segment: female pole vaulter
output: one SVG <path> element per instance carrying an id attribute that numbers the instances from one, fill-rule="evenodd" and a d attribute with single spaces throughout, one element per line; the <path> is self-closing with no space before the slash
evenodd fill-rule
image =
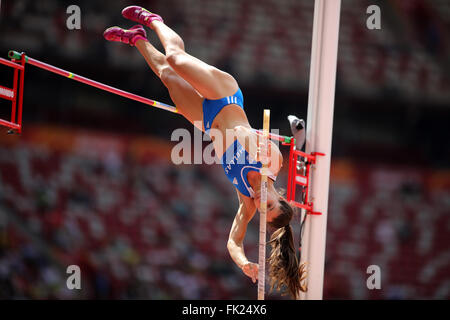
<path id="1" fill-rule="evenodd" d="M 105 40 L 125 43 L 137 48 L 153 71 L 168 89 L 170 96 L 180 113 L 197 128 L 211 135 L 217 156 L 223 154 L 221 158 L 223 168 L 227 177 L 236 189 L 240 204 L 231 228 L 227 245 L 228 250 L 233 260 L 246 275 L 256 282 L 258 273 L 258 264 L 250 262 L 245 255 L 243 242 L 248 224 L 260 206 L 261 164 L 258 153 L 251 150 L 257 150 L 258 135 L 252 131 L 245 112 L 243 95 L 236 80 L 230 75 L 186 53 L 183 41 L 179 35 L 166 25 L 160 16 L 138 6 L 128 6 L 121 12 L 124 17 L 139 24 L 127 30 L 117 27 L 108 28 L 104 33 Z M 285 290 L 295 299 L 301 291 L 307 290 L 301 283 L 306 276 L 304 266 L 299 264 L 295 251 L 293 233 L 290 223 L 295 210 L 274 187 L 274 182 L 282 164 L 282 156 L 275 144 L 271 143 L 268 167 L 270 171 L 268 182 L 267 209 L 267 222 L 275 230 L 269 239 L 272 249 L 268 259 L 270 284 L 272 289 Z M 148 40 L 143 26 L 149 27 L 156 33 L 164 48 L 165 54 L 157 50 Z M 233 130 L 237 138 L 232 141 L 225 139 L 217 139 L 209 132 L 213 129 L 222 133 L 221 137 L 226 137 L 226 130 Z"/>

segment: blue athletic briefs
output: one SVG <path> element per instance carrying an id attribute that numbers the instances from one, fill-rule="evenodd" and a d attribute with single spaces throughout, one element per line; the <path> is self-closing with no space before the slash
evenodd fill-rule
<path id="1" fill-rule="evenodd" d="M 213 122 L 218 113 L 226 106 L 232 104 L 236 104 L 244 110 L 244 101 L 242 92 L 239 88 L 236 93 L 231 96 L 228 96 L 220 99 L 212 100 L 205 98 L 203 102 L 203 120 L 205 131 L 208 135 L 211 128 Z"/>

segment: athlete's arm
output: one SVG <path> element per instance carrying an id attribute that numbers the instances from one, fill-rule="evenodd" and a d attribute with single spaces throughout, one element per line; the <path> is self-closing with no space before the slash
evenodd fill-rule
<path id="1" fill-rule="evenodd" d="M 258 152 L 258 148 L 259 140 L 260 136 L 249 128 L 244 126 L 236 126 L 234 129 L 235 134 L 239 143 L 243 146 L 249 154 L 251 158 L 257 161 L 261 161 L 261 157 Z M 279 149 L 273 142 L 274 141 L 269 140 L 268 153 L 269 151 L 269 160 L 268 167 L 272 174 L 277 175 L 281 168 L 282 167 L 283 159 L 282 155 Z"/>
<path id="2" fill-rule="evenodd" d="M 246 232 L 248 223 L 253 217 L 256 211 L 256 208 L 252 200 L 243 199 L 238 192 L 239 203 L 240 202 L 238 211 L 235 217 L 231 228 L 227 245 L 227 248 L 233 261 L 241 268 L 246 275 L 252 278 L 253 282 L 256 282 L 258 271 L 258 265 L 254 263 L 249 262 L 245 254 L 243 242 Z"/>

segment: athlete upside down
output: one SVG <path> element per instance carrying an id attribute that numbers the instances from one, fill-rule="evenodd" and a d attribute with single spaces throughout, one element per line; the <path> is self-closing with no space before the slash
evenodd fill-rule
<path id="1" fill-rule="evenodd" d="M 252 131 L 245 112 L 243 95 L 236 80 L 230 75 L 192 56 L 185 52 L 184 43 L 180 36 L 166 25 L 160 16 L 138 6 L 130 6 L 123 9 L 122 14 L 125 18 L 140 23 L 127 30 L 117 27 L 105 29 L 104 36 L 107 40 L 125 43 L 137 48 L 153 71 L 167 88 L 171 97 L 179 112 L 189 121 L 199 129 L 211 135 L 217 155 L 224 154 L 221 158 L 225 173 L 236 189 L 239 200 L 239 208 L 232 224 L 227 245 L 228 250 L 232 259 L 246 275 L 256 282 L 258 273 L 258 264 L 249 262 L 245 254 L 243 242 L 248 224 L 260 206 L 260 191 L 261 179 L 260 170 L 262 166 L 258 155 L 255 151 L 258 144 L 258 135 Z M 272 234 L 269 242 L 272 248 L 269 258 L 269 275 L 271 287 L 282 291 L 285 287 L 292 297 L 297 298 L 300 290 L 305 291 L 305 287 L 301 284 L 305 276 L 304 266 L 299 264 L 294 247 L 293 233 L 290 223 L 295 210 L 273 186 L 283 161 L 282 156 L 276 145 L 271 142 L 268 167 L 270 171 L 268 182 L 267 209 L 267 223 L 276 230 Z M 161 53 L 148 41 L 143 25 L 149 27 L 156 33 L 164 48 L 165 54 Z M 221 132 L 220 137 L 226 137 L 226 130 L 234 130 L 236 140 L 216 139 L 213 132 Z"/>

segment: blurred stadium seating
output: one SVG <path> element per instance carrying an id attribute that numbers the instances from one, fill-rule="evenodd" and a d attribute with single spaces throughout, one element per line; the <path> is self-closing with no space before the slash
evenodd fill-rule
<path id="1" fill-rule="evenodd" d="M 203 60 L 231 71 L 239 80 L 240 84 L 256 86 L 263 81 L 264 85 L 292 90 L 307 89 L 308 81 L 314 1 L 283 0 L 249 1 L 231 0 L 227 1 L 213 0 L 205 2 L 200 6 L 196 0 L 171 0 L 167 1 L 140 1 L 146 6 L 162 15 L 166 20 L 184 39 L 189 52 Z M 450 5 L 447 1 L 399 0 L 381 1 L 383 12 L 383 28 L 375 32 L 366 28 L 366 9 L 373 1 L 346 0 L 342 6 L 338 63 L 341 86 L 369 99 L 387 88 L 406 99 L 423 99 L 444 104 L 450 102 L 450 89 L 447 75 L 449 70 L 448 15 Z M 1 31 L 3 42 L 8 44 L 10 48 L 28 48 L 36 53 L 52 50 L 65 56 L 77 59 L 88 59 L 100 56 L 104 45 L 100 38 L 105 26 L 117 24 L 125 26 L 130 22 L 123 21 L 119 13 L 127 1 L 115 1 L 114 5 L 102 6 L 94 2 L 83 5 L 83 33 L 67 32 L 62 28 L 66 3 L 54 0 L 47 0 L 44 5 L 30 4 L 25 1 L 6 2 L 6 29 Z M 128 69 L 139 66 L 141 61 L 137 52 L 123 46 L 114 46 L 106 53 L 112 65 Z M 18 24 L 24 36 L 7 29 Z M 22 15 L 25 11 L 27 23 L 23 22 Z M 49 13 L 54 19 L 48 18 Z"/>
<path id="2" fill-rule="evenodd" d="M 89 272 L 83 276 L 88 287 L 80 298 L 223 299 L 237 298 L 252 299 L 255 293 L 250 282 L 234 265 L 226 250 L 226 241 L 237 203 L 230 205 L 234 195 L 233 188 L 223 181 L 220 167 L 203 165 L 177 166 L 168 165 L 158 143 L 142 137 L 113 137 L 100 133 L 49 128 L 32 127 L 19 139 L 2 138 L 0 173 L 2 204 L 2 254 L 0 258 L 1 282 L 8 298 L 67 298 L 74 294 L 64 288 L 64 265 L 77 264 Z M 448 289 L 449 273 L 448 233 L 450 225 L 450 172 L 428 170 L 421 168 L 396 168 L 354 163 L 337 159 L 333 162 L 327 243 L 326 298 L 379 298 L 403 299 L 418 298 L 450 298 Z M 382 283 L 386 285 L 381 293 L 371 293 L 365 288 L 366 268 L 371 264 L 379 264 L 383 271 Z M 246 246 L 248 256 L 256 259 L 257 231 L 255 222 L 248 232 Z"/>

